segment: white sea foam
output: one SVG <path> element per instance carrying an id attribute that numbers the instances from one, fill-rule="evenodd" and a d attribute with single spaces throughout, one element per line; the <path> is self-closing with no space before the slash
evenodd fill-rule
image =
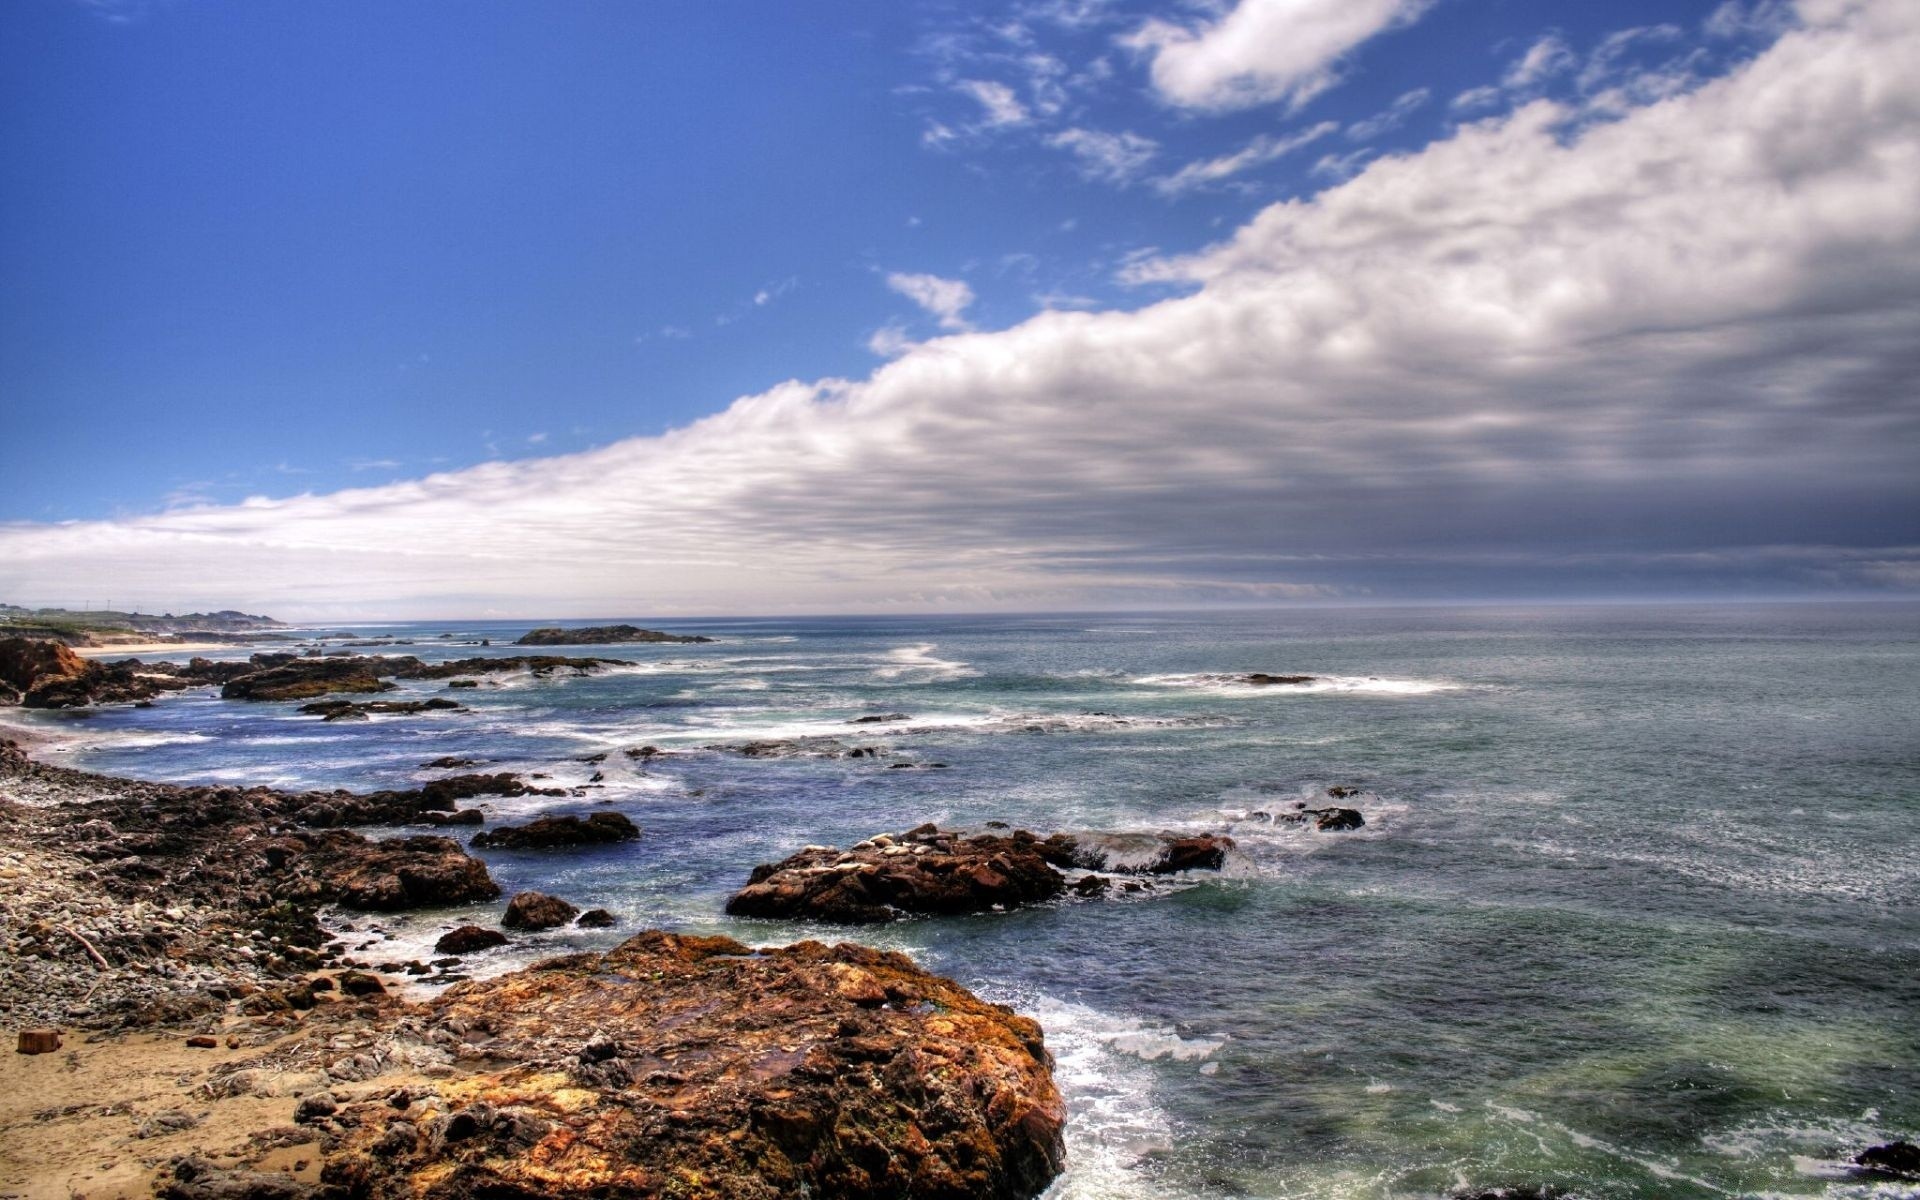
<path id="1" fill-rule="evenodd" d="M 1182 1037 L 1172 1028 L 1109 1014 L 1046 995 L 995 995 L 990 998 L 1006 1002 L 1041 1022 L 1055 1061 L 1054 1077 L 1068 1104 L 1067 1169 L 1044 1194 L 1045 1200 L 1116 1200 L 1146 1196 L 1184 1198 L 1190 1193 L 1172 1191 L 1140 1170 L 1143 1159 L 1176 1146 L 1180 1131 L 1153 1099 L 1155 1075 L 1164 1070 L 1201 1072 L 1225 1040 Z"/>
<path id="2" fill-rule="evenodd" d="M 955 679 L 978 675 L 967 662 L 939 658 L 932 653 L 938 646 L 933 643 L 919 643 L 895 648 L 886 652 L 886 664 L 875 669 L 874 674 L 881 679 L 899 679 L 911 675 L 917 678 L 934 680 Z"/>
<path id="3" fill-rule="evenodd" d="M 1308 682 L 1293 684 L 1259 684 L 1246 682 L 1247 676 L 1239 674 L 1204 673 L 1147 675 L 1134 678 L 1131 682 L 1141 686 L 1195 690 L 1215 695 L 1236 697 L 1265 696 L 1281 697 L 1326 694 L 1359 694 L 1389 696 L 1415 696 L 1457 690 L 1459 685 L 1446 681 L 1357 676 L 1315 675 Z"/>
<path id="4" fill-rule="evenodd" d="M 148 748 L 161 746 L 205 743 L 214 740 L 211 735 L 193 732 L 152 731 L 148 732 L 129 731 L 85 735 L 78 747 L 83 750 Z"/>

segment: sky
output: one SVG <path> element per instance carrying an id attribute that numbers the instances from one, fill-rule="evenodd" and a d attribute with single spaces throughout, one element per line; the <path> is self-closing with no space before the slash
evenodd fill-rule
<path id="1" fill-rule="evenodd" d="M 300 618 L 1007 610 L 1449 600 L 1914 596 L 1920 589 L 1920 48 L 1920 7 L 1903 0 L 1673 0 L 1572 5 L 1505 0 L 871 0 L 606 3 L 15 0 L 0 17 L 0 601 L 168 609 L 234 607 Z"/>

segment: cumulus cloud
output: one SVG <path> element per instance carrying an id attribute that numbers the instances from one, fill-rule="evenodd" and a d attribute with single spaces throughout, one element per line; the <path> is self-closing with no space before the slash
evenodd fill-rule
<path id="1" fill-rule="evenodd" d="M 477 607 L 585 613 L 1027 607 L 1336 594 L 1394 596 L 1913 588 L 1920 575 L 1920 87 L 1920 13 L 1908 4 L 1805 0 L 1797 27 L 1728 76 L 1592 125 L 1550 100 L 1472 124 L 1416 153 L 1386 157 L 1315 197 L 1271 205 L 1224 242 L 1193 255 L 1134 263 L 1129 278 L 1178 290 L 1132 311 L 1048 311 L 998 333 L 958 332 L 913 346 L 863 379 L 786 382 L 682 429 L 571 455 L 494 464 L 383 486 L 83 523 L 0 525 L 0 595 L 72 595 L 101 587 L 295 612 L 444 613 Z"/>
<path id="2" fill-rule="evenodd" d="M 1158 94 L 1171 105 L 1208 110 L 1226 110 L 1277 101 L 1301 102 L 1330 86 L 1339 60 L 1358 46 L 1381 33 L 1414 20 L 1427 8 L 1430 0 L 1241 0 L 1217 20 L 1186 26 L 1155 18 L 1129 37 L 1129 45 L 1151 56 L 1151 77 Z"/>
<path id="3" fill-rule="evenodd" d="M 895 272 L 888 275 L 886 281 L 889 288 L 912 301 L 937 319 L 943 329 L 960 330 L 968 328 L 963 312 L 975 301 L 975 294 L 969 285 L 961 280 L 943 278 L 932 274 Z"/>
<path id="4" fill-rule="evenodd" d="M 1346 135 L 1349 139 L 1357 141 L 1368 141 L 1399 128 L 1414 113 L 1426 105 L 1432 95 L 1428 88 L 1420 88 L 1403 93 L 1387 108 L 1371 117 L 1354 123 L 1347 128 Z"/>

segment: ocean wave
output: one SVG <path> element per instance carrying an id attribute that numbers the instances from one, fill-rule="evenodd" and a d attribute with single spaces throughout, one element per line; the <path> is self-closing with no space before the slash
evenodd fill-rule
<path id="1" fill-rule="evenodd" d="M 1457 690 L 1460 685 L 1446 681 L 1353 676 L 1320 675 L 1304 676 L 1303 682 L 1270 684 L 1248 682 L 1250 674 L 1199 673 L 1147 675 L 1134 678 L 1130 682 L 1140 686 L 1195 690 L 1222 696 L 1290 696 L 1324 694 L 1362 694 L 1396 696 L 1415 696 Z"/>
<path id="2" fill-rule="evenodd" d="M 881 679 L 899 679 L 908 675 L 923 676 L 933 679 L 955 679 L 979 675 L 967 662 L 937 658 L 932 652 L 938 648 L 936 643 L 918 643 L 912 645 L 893 648 L 884 654 L 888 664 L 875 668 L 874 674 Z"/>
<path id="3" fill-rule="evenodd" d="M 1046 1193 L 1047 1200 L 1102 1200 L 1149 1195 L 1174 1200 L 1189 1200 L 1191 1193 L 1169 1190 L 1164 1180 L 1152 1179 L 1141 1169 L 1149 1158 L 1174 1148 L 1181 1131 L 1154 1099 L 1155 1076 L 1164 1070 L 1209 1072 L 1211 1056 L 1224 1045 L 1224 1039 L 1182 1037 L 1170 1027 L 1106 1013 L 1042 993 L 1022 993 L 991 987 L 981 990 L 987 998 L 1008 1004 L 1040 1021 L 1055 1061 L 1054 1077 L 1068 1103 L 1067 1168 Z"/>

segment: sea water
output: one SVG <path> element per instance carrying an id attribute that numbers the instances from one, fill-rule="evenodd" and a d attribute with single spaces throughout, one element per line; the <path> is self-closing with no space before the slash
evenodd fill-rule
<path id="1" fill-rule="evenodd" d="M 1041 1020 L 1070 1109 L 1069 1166 L 1052 1197 L 1418 1197 L 1488 1186 L 1559 1186 L 1590 1197 L 1898 1196 L 1911 1190 L 1849 1180 L 1843 1160 L 1868 1144 L 1920 1133 L 1920 608 L 1814 605 L 1294 609 L 1259 613 L 735 620 L 668 623 L 716 643 L 573 649 L 633 664 L 589 677 L 512 675 L 469 691 L 407 682 L 387 698 L 451 694 L 471 710 L 324 723 L 286 704 L 221 701 L 208 688 L 84 717 L 49 715 L 83 737 L 63 760 L 91 770 L 172 780 L 365 789 L 418 785 L 428 760 L 459 755 L 584 794 L 482 801 L 493 822 L 611 805 L 645 829 L 638 843 L 583 850 L 482 854 L 506 892 L 533 887 L 618 913 L 619 929 L 541 934 L 469 963 L 484 973 L 657 926 L 772 944 L 811 935 L 887 946 Z M 720 910 L 756 864 L 929 821 L 965 828 L 996 820 L 1039 831 L 1229 833 L 1239 846 L 1231 863 L 1144 898 L 1077 900 L 1011 913 L 850 929 L 732 920 Z M 367 627 L 423 659 L 509 654 L 527 624 L 438 622 Z M 1322 834 L 1272 817 L 1338 786 L 1357 788 L 1364 829 Z M 499 904 L 378 921 L 400 958 L 421 954 L 451 922 L 497 920 Z M 710 746 L 813 736 L 884 749 L 880 758 L 749 758 Z M 1236 681 L 1249 671 L 1316 676 L 1308 685 L 1257 687 Z M 645 744 L 673 753 L 643 760 L 622 753 Z"/>

